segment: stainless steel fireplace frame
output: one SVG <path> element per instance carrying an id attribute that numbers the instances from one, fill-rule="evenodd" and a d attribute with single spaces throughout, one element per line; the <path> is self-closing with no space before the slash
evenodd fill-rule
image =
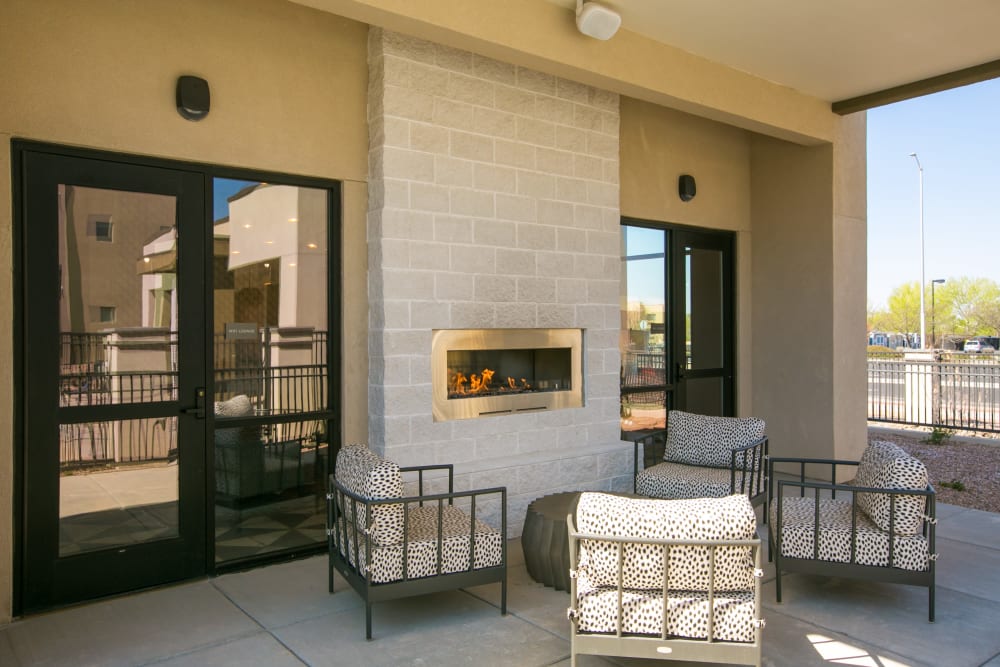
<path id="1" fill-rule="evenodd" d="M 433 421 L 444 421 L 545 411 L 583 406 L 584 380 L 582 361 L 583 333 L 582 329 L 442 329 L 432 331 L 431 365 Z M 447 352 L 454 350 L 551 349 L 568 348 L 570 352 L 571 380 L 569 389 L 506 395 L 497 395 L 448 399 L 448 371 Z"/>

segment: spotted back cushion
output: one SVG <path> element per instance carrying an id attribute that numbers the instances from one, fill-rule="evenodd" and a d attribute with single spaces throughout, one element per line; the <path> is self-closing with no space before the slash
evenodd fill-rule
<path id="1" fill-rule="evenodd" d="M 756 537 L 756 517 L 747 495 L 733 495 L 720 498 L 705 498 L 673 500 L 630 498 L 607 494 L 586 492 L 581 495 L 576 512 L 576 528 L 579 533 L 644 539 L 683 540 L 711 540 L 752 539 Z M 629 543 L 623 548 L 623 587 L 631 589 L 662 589 L 664 579 L 663 546 Z M 669 587 L 674 590 L 707 591 L 710 584 L 709 569 L 710 549 L 699 546 L 671 546 L 668 557 Z M 590 586 L 618 586 L 618 543 L 599 540 L 581 540 L 579 549 L 578 576 Z M 754 568 L 750 547 L 716 547 L 715 552 L 715 591 L 751 590 L 754 584 L 753 574 Z"/>
<path id="2" fill-rule="evenodd" d="M 229 446 L 247 443 L 260 443 L 260 427 L 226 427 L 222 424 L 217 424 L 215 435 L 215 444 L 222 446 Z M 225 401 L 214 401 L 214 413 L 217 417 L 228 418 L 236 418 L 253 416 L 254 412 L 250 397 L 241 393 Z"/>
<path id="3" fill-rule="evenodd" d="M 364 444 L 348 444 L 341 448 L 337 456 L 335 477 L 345 488 L 367 499 L 375 500 L 404 497 L 401 475 L 398 465 L 391 461 L 383 459 Z M 378 505 L 372 508 L 372 522 L 370 536 L 374 545 L 379 546 L 396 544 L 402 541 L 404 529 L 404 509 L 402 504 Z M 348 521 L 355 520 L 356 529 L 366 530 L 368 526 L 365 508 L 360 506 L 355 518 L 350 501 L 343 510 Z"/>
<path id="4" fill-rule="evenodd" d="M 869 444 L 864 452 L 858 467 L 855 482 L 857 486 L 891 489 L 903 489 L 924 490 L 928 484 L 928 475 L 924 464 L 893 443 L 881 441 L 876 441 Z M 895 495 L 895 508 L 894 533 L 900 535 L 913 535 L 921 530 L 926 498 L 920 495 Z M 881 530 L 890 530 L 890 506 L 891 498 L 888 494 L 858 493 L 858 505 Z"/>
<path id="5" fill-rule="evenodd" d="M 664 455 L 664 461 L 700 466 L 729 468 L 732 450 L 748 445 L 764 436 L 765 424 L 763 419 L 707 416 L 674 410 L 669 413 L 667 428 L 667 440 Z"/>

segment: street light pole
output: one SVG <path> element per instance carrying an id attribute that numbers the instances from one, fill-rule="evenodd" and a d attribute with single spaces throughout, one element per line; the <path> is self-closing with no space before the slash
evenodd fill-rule
<path id="1" fill-rule="evenodd" d="M 933 279 L 931 282 L 932 304 L 932 331 L 931 340 L 932 348 L 936 350 L 936 316 L 935 293 L 935 285 L 945 283 L 946 279 Z"/>
<path id="2" fill-rule="evenodd" d="M 918 168 L 919 176 L 919 194 L 920 216 L 920 247 L 921 269 L 919 290 L 920 298 L 920 333 L 921 349 L 927 349 L 925 334 L 926 336 L 925 301 L 924 293 L 925 277 L 925 265 L 924 261 L 925 257 L 924 246 L 924 215 L 923 192 L 923 170 L 917 154 L 914 152 L 909 155 L 915 159 Z"/>

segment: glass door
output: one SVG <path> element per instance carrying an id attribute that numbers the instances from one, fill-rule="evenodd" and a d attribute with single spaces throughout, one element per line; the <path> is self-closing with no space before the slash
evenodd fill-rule
<path id="1" fill-rule="evenodd" d="M 666 427 L 668 410 L 677 409 L 708 415 L 728 416 L 734 414 L 733 295 L 733 234 L 726 232 L 704 231 L 627 219 L 622 225 L 621 336 L 621 424 L 623 438 L 635 439 Z"/>
<path id="2" fill-rule="evenodd" d="M 673 352 L 676 407 L 686 411 L 706 415 L 729 416 L 734 415 L 733 394 L 734 366 L 733 343 L 733 271 L 731 234 L 678 230 L 673 232 L 672 246 L 673 266 Z"/>
<path id="3" fill-rule="evenodd" d="M 196 172 L 125 163 L 78 154 L 57 154 L 41 146 L 15 144 L 21 212 L 20 333 L 23 354 L 20 371 L 23 480 L 20 598 L 23 612 L 197 576 L 206 570 L 205 462 L 207 335 L 204 312 L 206 249 L 204 177 Z"/>

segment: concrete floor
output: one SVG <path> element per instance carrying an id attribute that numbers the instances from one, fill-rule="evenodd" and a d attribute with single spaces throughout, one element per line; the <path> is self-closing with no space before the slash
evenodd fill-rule
<path id="1" fill-rule="evenodd" d="M 360 600 L 341 580 L 334 596 L 326 592 L 325 557 L 317 557 L 121 597 L 20 620 L 0 629 L 0 666 L 9 667 L 44 665 L 199 665 L 336 666 L 422 665 L 430 667 L 510 665 L 520 667 L 569 665 L 567 594 L 530 581 L 524 568 L 519 541 L 510 547 L 508 615 L 501 618 L 498 608 L 499 586 L 494 585 L 379 604 L 374 609 L 373 642 L 364 640 L 364 615 Z M 937 622 L 927 623 L 927 589 L 795 575 L 783 577 L 784 603 L 774 603 L 773 567 L 766 570 L 764 592 L 764 665 L 772 666 L 838 665 L 956 667 L 1000 667 L 1000 515 L 939 504 Z M 579 666 L 644 665 L 646 661 L 582 657 Z"/>

